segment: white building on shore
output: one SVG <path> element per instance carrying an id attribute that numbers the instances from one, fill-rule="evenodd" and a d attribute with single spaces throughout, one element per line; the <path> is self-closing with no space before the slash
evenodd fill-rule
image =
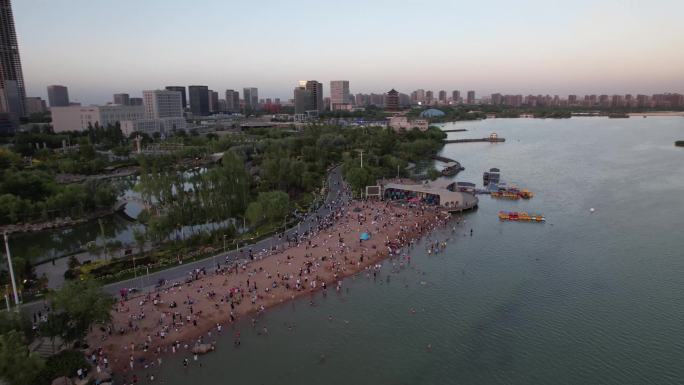
<path id="1" fill-rule="evenodd" d="M 104 127 L 128 120 L 138 120 L 143 119 L 145 115 L 143 106 L 134 106 L 116 105 L 115 104 L 102 106 L 71 106 L 51 107 L 52 121 L 53 128 L 55 132 L 73 131 L 84 131 L 90 126 L 98 125 Z"/>
<path id="2" fill-rule="evenodd" d="M 177 130 L 185 130 L 187 126 L 185 118 L 183 117 L 182 98 L 181 92 L 170 90 L 145 90 L 143 93 L 144 119 L 121 121 L 121 129 L 124 135 L 128 136 L 133 132 L 140 132 L 152 135 L 156 132 L 165 135 Z"/>
<path id="3" fill-rule="evenodd" d="M 418 119 L 410 120 L 405 116 L 392 116 L 389 121 L 389 126 L 396 131 L 405 130 L 410 130 L 416 128 L 422 131 L 426 131 L 430 125 L 426 119 Z"/>

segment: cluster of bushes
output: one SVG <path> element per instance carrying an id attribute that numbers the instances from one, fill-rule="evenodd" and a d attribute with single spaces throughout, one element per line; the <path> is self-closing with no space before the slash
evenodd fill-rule
<path id="1" fill-rule="evenodd" d="M 90 365 L 82 352 L 75 350 L 65 350 L 55 355 L 51 356 L 46 359 L 44 367 L 39 371 L 33 383 L 37 385 L 50 385 L 54 379 L 61 377 L 75 377 L 78 369 L 89 369 Z"/>

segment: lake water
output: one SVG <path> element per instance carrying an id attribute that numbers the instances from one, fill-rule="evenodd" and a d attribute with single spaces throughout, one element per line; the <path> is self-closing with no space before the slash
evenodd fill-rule
<path id="1" fill-rule="evenodd" d="M 500 144 L 476 143 L 447 145 L 441 154 L 459 160 L 466 169 L 456 179 L 482 183 L 482 172 L 494 166 L 501 169 L 502 179 L 532 190 L 537 195 L 529 201 L 499 201 L 481 195 L 479 209 L 466 215 L 466 224 L 453 233 L 447 229 L 434 232 L 433 239 L 449 239 L 446 252 L 428 257 L 423 244 L 412 251 L 411 267 L 394 274 L 386 261 L 380 279 L 374 281 L 362 275 L 344 281 L 349 293 L 314 296 L 315 307 L 310 307 L 308 297 L 269 311 L 257 329 L 267 326 L 270 335 L 260 337 L 246 320 L 238 325 L 242 333 L 242 347 L 233 348 L 231 330 L 223 332 L 216 352 L 200 357 L 201 367 L 192 361 L 190 369 L 182 369 L 182 355 L 166 356 L 161 374 L 155 369 L 157 379 L 167 384 L 526 384 L 684 384 L 684 237 L 684 149 L 674 147 L 674 140 L 684 139 L 684 117 L 641 119 L 576 118 L 565 120 L 503 119 L 447 124 L 450 128 L 465 128 L 469 131 L 449 134 L 450 138 L 481 138 L 495 131 L 507 141 Z M 515 210 L 544 213 L 548 223 L 500 223 L 496 216 L 498 210 Z"/>

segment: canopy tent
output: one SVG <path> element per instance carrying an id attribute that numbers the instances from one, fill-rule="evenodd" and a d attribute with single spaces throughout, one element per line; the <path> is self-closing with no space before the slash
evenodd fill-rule
<path id="1" fill-rule="evenodd" d="M 370 234 L 366 232 L 362 233 L 361 232 L 360 239 L 360 240 L 365 241 L 370 239 Z"/>

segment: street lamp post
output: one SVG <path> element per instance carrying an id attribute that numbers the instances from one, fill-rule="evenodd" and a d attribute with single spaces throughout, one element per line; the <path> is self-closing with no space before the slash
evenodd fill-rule
<path id="1" fill-rule="evenodd" d="M 144 277 L 141 273 L 140 280 L 140 287 L 142 293 L 142 289 L 146 286 L 144 286 Z"/>
<path id="2" fill-rule="evenodd" d="M 8 240 L 7 234 L 8 233 L 4 232 L 4 239 L 6 252 L 6 256 L 8 261 L 8 267 L 10 275 L 13 292 L 15 303 L 15 305 L 19 306 L 19 300 L 16 283 L 11 257 Z"/>

